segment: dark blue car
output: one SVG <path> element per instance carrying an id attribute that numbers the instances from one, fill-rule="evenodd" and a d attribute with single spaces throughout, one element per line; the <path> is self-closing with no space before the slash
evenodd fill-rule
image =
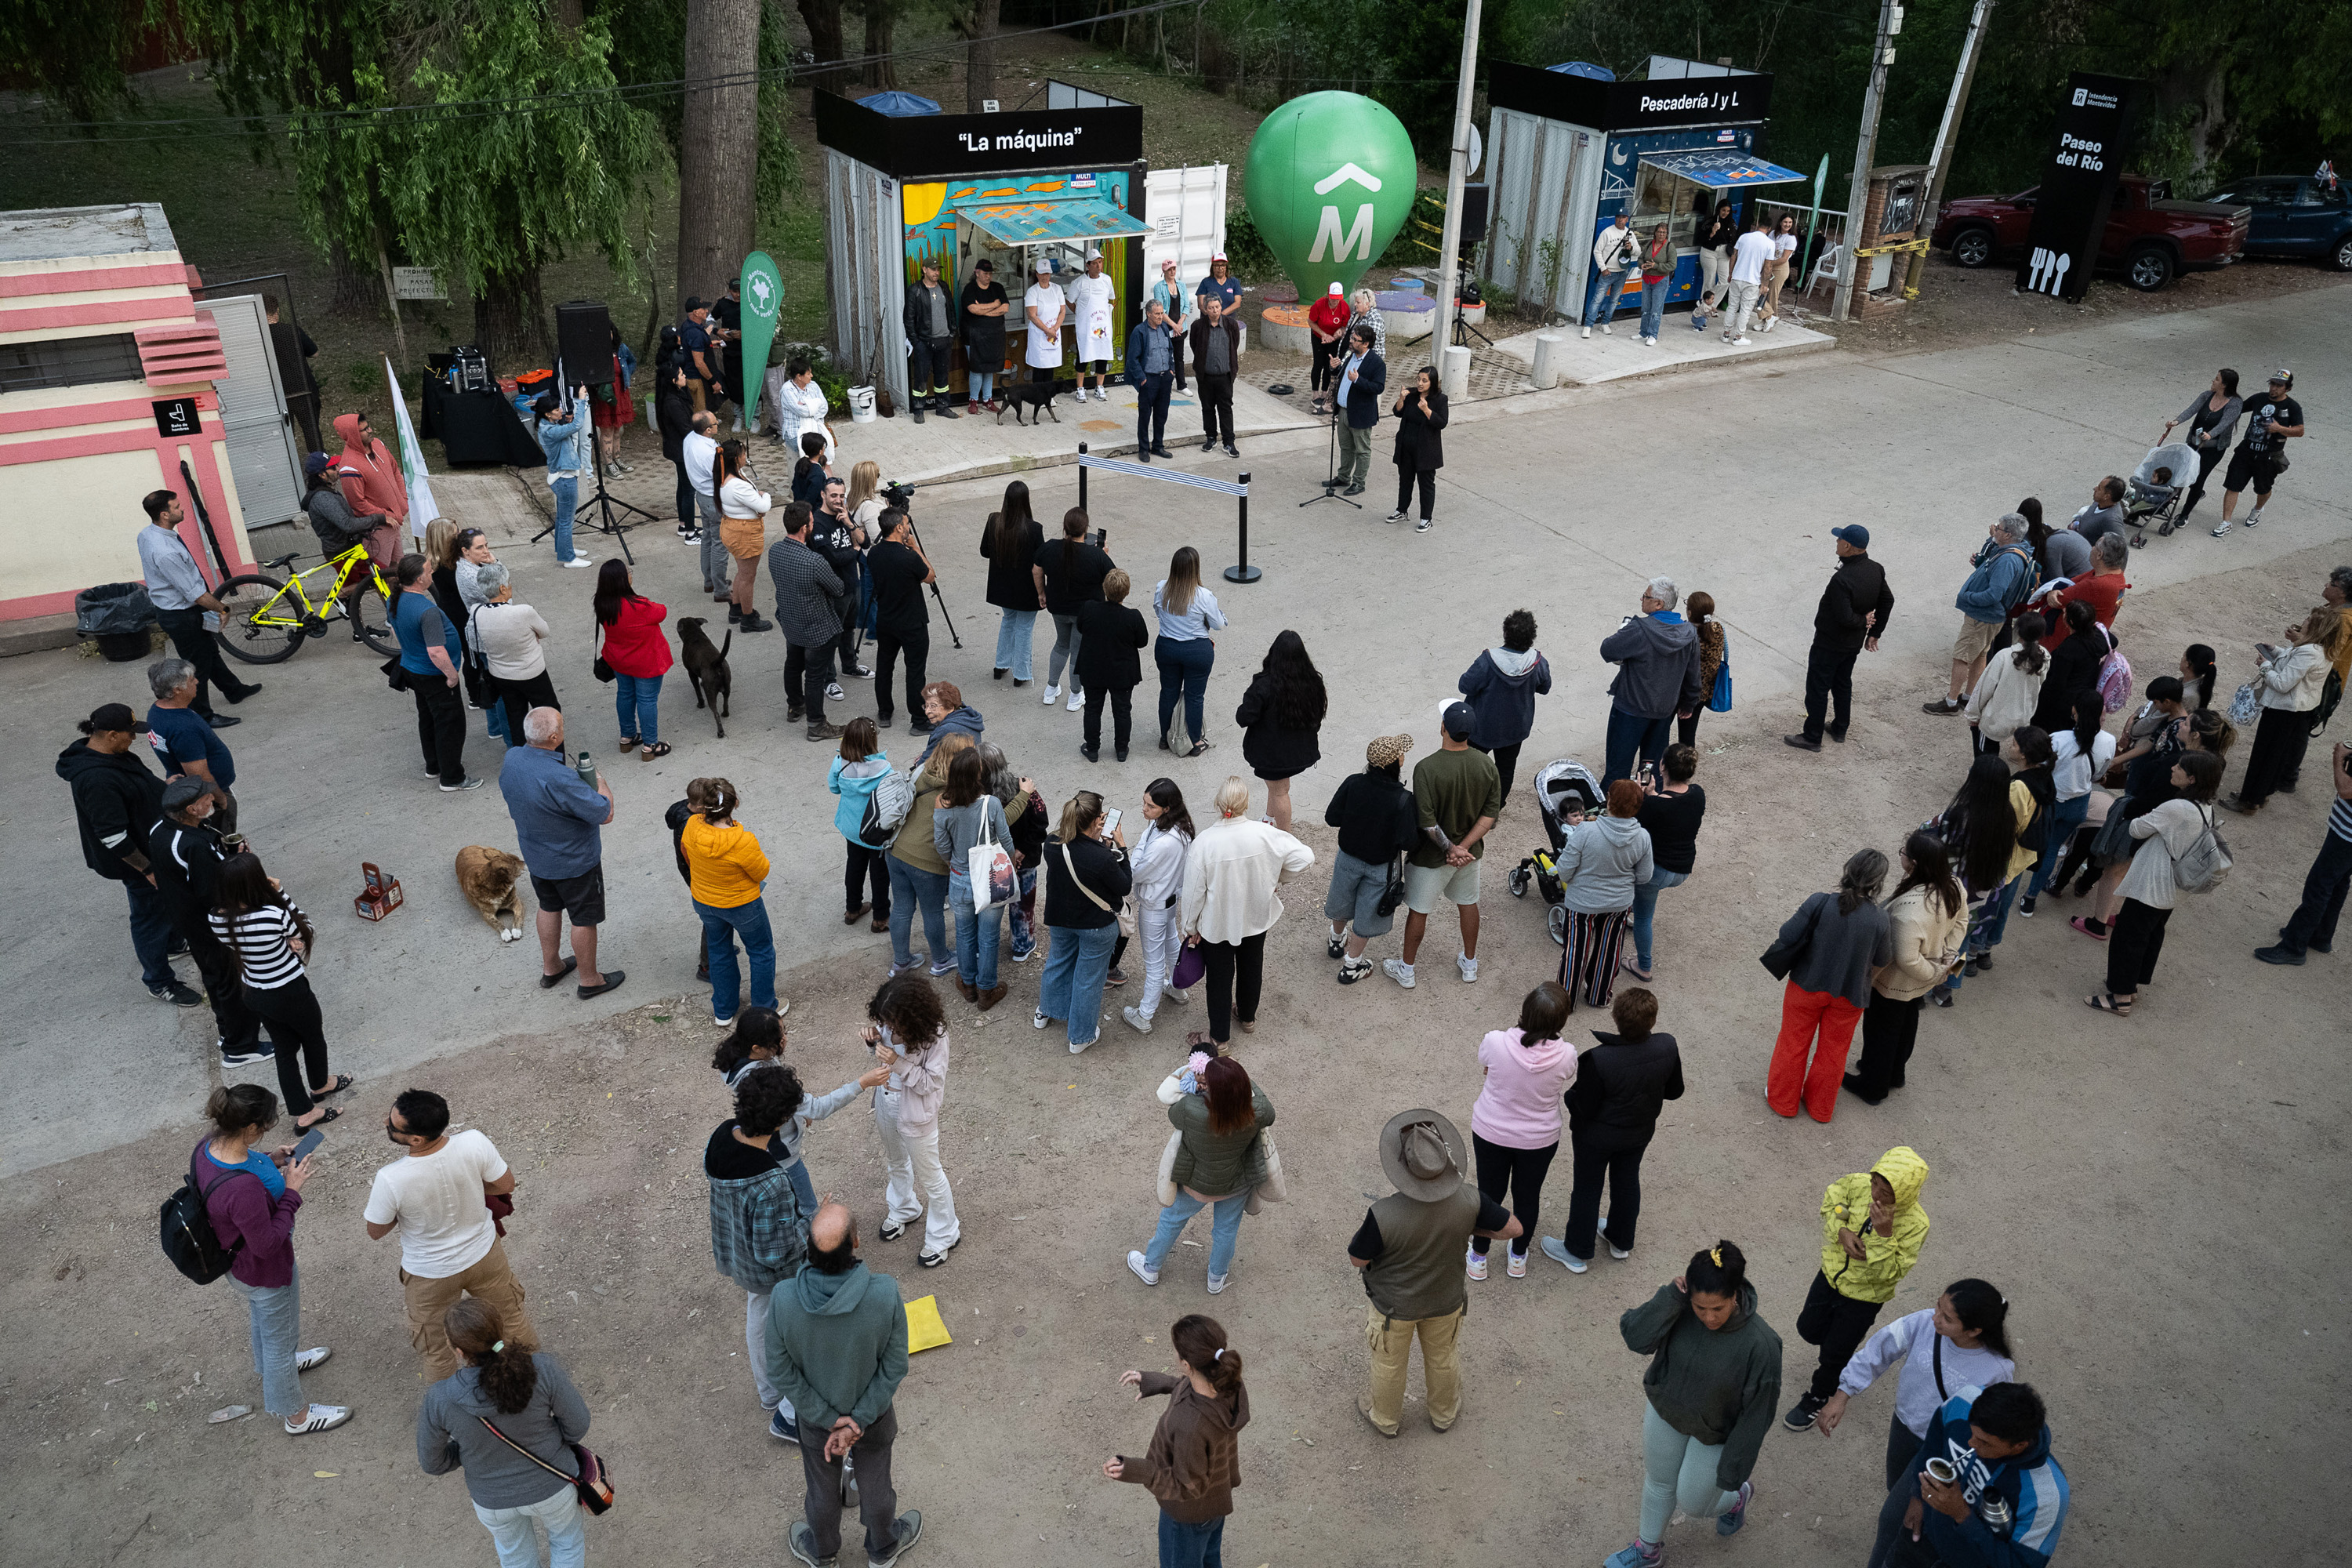
<path id="1" fill-rule="evenodd" d="M 2318 258 L 2338 270 L 2352 270 L 2352 186 L 2341 181 L 2326 183 L 2305 176 L 2254 175 L 2223 186 L 2204 200 L 2248 206 L 2252 216 L 2245 247 L 2248 255 Z"/>

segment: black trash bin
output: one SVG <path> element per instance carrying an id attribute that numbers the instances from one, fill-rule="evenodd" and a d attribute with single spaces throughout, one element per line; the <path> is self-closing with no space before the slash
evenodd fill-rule
<path id="1" fill-rule="evenodd" d="M 111 662 L 131 662 L 146 657 L 152 644 L 148 630 L 158 620 L 143 584 L 128 582 L 97 585 L 78 593 L 75 603 L 78 631 L 95 639 L 104 658 Z"/>

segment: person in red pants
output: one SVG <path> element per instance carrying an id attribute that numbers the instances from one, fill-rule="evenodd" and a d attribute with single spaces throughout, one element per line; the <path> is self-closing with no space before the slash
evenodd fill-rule
<path id="1" fill-rule="evenodd" d="M 1818 1122 L 1828 1123 L 1832 1117 L 1853 1036 L 1868 1001 L 1872 972 L 1892 962 L 1893 947 L 1889 918 L 1877 901 L 1889 865 L 1882 852 L 1865 848 L 1846 860 L 1836 893 L 1816 892 L 1785 922 L 1764 961 L 1775 974 L 1786 978 L 1780 1027 L 1768 1073 L 1766 1099 L 1776 1114 L 1793 1120 L 1801 1106 Z"/>

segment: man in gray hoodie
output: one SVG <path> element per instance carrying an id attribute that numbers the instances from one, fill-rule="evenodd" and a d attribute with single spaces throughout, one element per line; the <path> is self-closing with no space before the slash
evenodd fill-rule
<path id="1" fill-rule="evenodd" d="M 1695 713 L 1702 699 L 1699 679 L 1700 652 L 1696 630 L 1675 612 L 1679 592 L 1670 577 L 1653 577 L 1643 591 L 1640 611 L 1601 644 L 1600 657 L 1620 666 L 1610 689 L 1613 701 L 1608 722 L 1603 784 L 1632 775 L 1636 758 L 1655 762 L 1664 753 L 1673 719 Z"/>
<path id="2" fill-rule="evenodd" d="M 793 1557 L 811 1568 L 834 1563 L 841 1546 L 841 1467 L 853 1455 L 870 1568 L 890 1568 L 920 1534 L 920 1511 L 898 1515 L 890 1465 L 897 1427 L 892 1402 L 908 1364 L 907 1314 L 894 1279 L 870 1272 L 860 1259 L 853 1216 L 845 1205 L 830 1200 L 821 1205 L 808 1229 L 808 1261 L 795 1276 L 774 1286 L 764 1341 L 771 1380 L 797 1410 L 807 1517 L 787 1533 Z"/>

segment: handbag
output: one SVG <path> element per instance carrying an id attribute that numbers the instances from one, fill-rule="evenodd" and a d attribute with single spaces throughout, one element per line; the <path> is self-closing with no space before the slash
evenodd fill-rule
<path id="1" fill-rule="evenodd" d="M 595 655 L 592 666 L 592 671 L 595 679 L 601 683 L 612 683 L 615 678 L 615 672 L 604 657 L 602 651 L 605 639 L 605 629 L 601 621 L 598 626 Z"/>
<path id="2" fill-rule="evenodd" d="M 1113 913 L 1116 919 L 1118 911 L 1114 907 L 1083 881 L 1071 860 L 1067 840 L 1058 844 L 1066 871 L 1073 882 L 1090 902 L 1105 911 Z"/>
<path id="3" fill-rule="evenodd" d="M 1377 912 L 1383 918 L 1391 917 L 1405 897 L 1406 884 L 1403 871 L 1404 857 L 1399 856 L 1391 861 L 1387 881 L 1376 903 Z"/>
<path id="4" fill-rule="evenodd" d="M 609 1471 L 600 1458 L 579 1443 L 569 1446 L 580 1468 L 578 1476 L 568 1476 L 504 1434 L 486 1417 L 477 1417 L 492 1435 L 542 1468 L 573 1484 L 580 1504 L 593 1515 L 603 1515 L 614 1506 L 615 1496 Z"/>
<path id="5" fill-rule="evenodd" d="M 968 875 L 976 914 L 1013 901 L 1017 896 L 1018 880 L 1008 850 L 997 840 L 990 825 L 983 795 L 981 809 L 982 837 L 967 852 Z"/>
<path id="6" fill-rule="evenodd" d="M 2233 726 L 2243 728 L 2255 724 L 2261 715 L 2260 689 L 2256 683 L 2251 681 L 2241 685 L 2232 697 L 2227 710 L 2227 716 Z"/>
<path id="7" fill-rule="evenodd" d="M 1205 960 L 1197 946 L 1188 944 L 1181 948 L 1173 965 L 1168 984 L 1170 989 L 1180 992 L 1186 991 L 1202 981 L 1205 973 Z"/>
<path id="8" fill-rule="evenodd" d="M 1178 1195 L 1178 1189 L 1172 1175 L 1174 1163 L 1181 1142 L 1181 1131 L 1171 1131 L 1160 1160 L 1156 1189 L 1158 1200 L 1163 1208 L 1173 1205 Z"/>
<path id="9" fill-rule="evenodd" d="M 394 691 L 404 691 L 409 689 L 409 677 L 398 655 L 386 659 L 380 668 L 389 688 Z"/>
<path id="10" fill-rule="evenodd" d="M 1760 956 L 1759 961 L 1776 979 L 1786 980 L 1799 960 L 1808 948 L 1822 906 L 1819 902 L 1814 902 L 1805 926 L 1794 941 L 1776 940 Z"/>
<path id="11" fill-rule="evenodd" d="M 1711 712 L 1724 713 L 1731 710 L 1733 704 L 1733 688 L 1727 642 L 1727 637 L 1707 706 Z"/>

